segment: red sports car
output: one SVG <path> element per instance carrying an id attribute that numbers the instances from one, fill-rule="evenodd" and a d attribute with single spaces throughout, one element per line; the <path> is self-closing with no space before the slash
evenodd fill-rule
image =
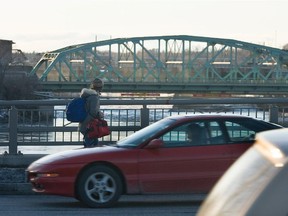
<path id="1" fill-rule="evenodd" d="M 119 141 L 115 145 L 66 151 L 46 156 L 32 163 L 27 170 L 29 179 L 33 186 L 33 190 L 40 193 L 68 196 L 74 197 L 90 207 L 109 207 L 116 203 L 122 194 L 175 193 L 207 193 L 226 170 L 243 152 L 253 144 L 255 134 L 262 131 L 281 128 L 281 126 L 248 117 L 229 115 L 193 115 L 189 116 L 172 116 L 161 120 Z"/>

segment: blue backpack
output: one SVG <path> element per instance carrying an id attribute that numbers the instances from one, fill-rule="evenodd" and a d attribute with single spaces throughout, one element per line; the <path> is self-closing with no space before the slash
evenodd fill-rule
<path id="1" fill-rule="evenodd" d="M 75 122 L 80 122 L 84 121 L 87 116 L 86 105 L 86 99 L 79 97 L 78 98 L 74 98 L 70 103 L 69 102 L 66 108 L 66 118 L 68 121 Z"/>

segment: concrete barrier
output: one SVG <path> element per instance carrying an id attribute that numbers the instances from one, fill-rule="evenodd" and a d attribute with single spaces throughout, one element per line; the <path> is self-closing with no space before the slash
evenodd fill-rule
<path id="1" fill-rule="evenodd" d="M 5 155 L 5 154 L 0 156 L 0 194 L 35 194 L 32 190 L 31 184 L 28 181 L 26 174 L 26 168 L 34 161 L 44 156 L 45 155 Z"/>

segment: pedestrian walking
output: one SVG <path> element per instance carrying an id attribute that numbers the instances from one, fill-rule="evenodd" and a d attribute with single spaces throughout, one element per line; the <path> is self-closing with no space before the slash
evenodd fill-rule
<path id="1" fill-rule="evenodd" d="M 83 136 L 83 143 L 85 148 L 94 147 L 98 145 L 98 138 L 94 138 L 92 139 L 88 137 L 87 132 L 87 126 L 90 121 L 95 118 L 103 118 L 103 114 L 100 110 L 100 97 L 104 84 L 102 80 L 98 78 L 97 78 L 91 82 L 90 88 L 84 88 L 81 90 L 80 97 L 86 99 L 86 107 L 87 115 L 84 121 L 80 122 L 79 125 L 78 129 L 81 133 Z"/>

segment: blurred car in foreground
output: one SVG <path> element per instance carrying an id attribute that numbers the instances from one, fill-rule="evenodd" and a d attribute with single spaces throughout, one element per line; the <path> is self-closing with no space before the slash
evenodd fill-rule
<path id="1" fill-rule="evenodd" d="M 262 132 L 257 135 L 255 144 L 240 157 L 228 170 L 217 183 L 205 200 L 198 211 L 197 216 L 217 216 L 221 215 L 246 216 L 272 216 L 288 216 L 288 207 L 287 203 L 288 197 L 288 129 L 279 129 L 270 131 Z"/>
<path id="2" fill-rule="evenodd" d="M 172 116 L 161 120 L 119 141 L 115 145 L 93 148 L 77 149 L 46 156 L 32 163 L 26 170 L 34 191 L 41 193 L 68 196 L 74 197 L 91 207 L 110 207 L 120 198 L 121 194 L 190 193 L 208 193 L 214 184 L 227 169 L 254 141 L 255 134 L 262 131 L 281 128 L 280 126 L 248 117 L 229 115 L 193 115 L 189 116 Z"/>

